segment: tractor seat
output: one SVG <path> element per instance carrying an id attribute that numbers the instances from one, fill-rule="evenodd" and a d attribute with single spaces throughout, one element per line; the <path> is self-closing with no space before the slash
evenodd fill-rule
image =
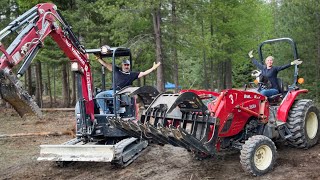
<path id="1" fill-rule="evenodd" d="M 279 90 L 279 94 L 273 95 L 267 98 L 268 102 L 272 105 L 273 105 L 277 104 L 281 102 L 283 98 L 284 87 L 282 79 L 278 78 L 277 77 L 279 89 L 277 90 Z"/>
<path id="2" fill-rule="evenodd" d="M 271 96 L 267 98 L 268 102 L 272 105 L 277 104 L 281 102 L 283 98 L 283 95 L 281 94 L 278 94 Z"/>

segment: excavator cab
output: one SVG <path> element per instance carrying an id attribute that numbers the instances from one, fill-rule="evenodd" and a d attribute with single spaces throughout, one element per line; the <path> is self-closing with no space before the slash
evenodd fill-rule
<path id="1" fill-rule="evenodd" d="M 103 66 L 101 67 L 102 73 L 101 81 L 102 86 L 100 91 L 95 91 L 94 104 L 94 114 L 96 122 L 95 131 L 91 132 L 91 137 L 94 137 L 103 141 L 109 138 L 127 137 L 129 135 L 118 129 L 112 128 L 109 123 L 108 118 L 113 117 L 120 117 L 125 119 L 129 121 L 134 121 L 138 114 L 138 108 L 137 101 L 139 102 L 140 106 L 145 107 L 149 105 L 152 101 L 154 97 L 160 93 L 152 86 L 136 87 L 126 87 L 122 89 L 118 90 L 115 86 L 114 80 L 115 74 L 113 70 L 112 75 L 112 86 L 108 91 L 113 91 L 114 96 L 106 97 L 97 97 L 98 93 L 108 90 L 108 88 L 106 88 L 105 67 Z M 103 46 L 99 49 L 87 49 L 86 52 L 105 59 L 110 58 L 112 59 L 112 64 L 114 70 L 119 59 L 129 59 L 130 63 L 130 66 L 132 66 L 132 57 L 130 49 L 122 47 L 113 47 Z M 82 137 L 80 107 L 78 102 L 75 109 L 77 120 L 77 136 Z M 103 111 L 100 111 L 101 107 L 100 108 L 102 102 L 104 106 Z"/>
<path id="2" fill-rule="evenodd" d="M 106 87 L 106 78 L 105 67 L 101 65 L 101 87 L 96 87 L 94 102 L 95 100 L 95 111 L 99 112 L 100 115 L 109 116 L 121 116 L 134 117 L 135 113 L 134 102 L 134 98 L 127 95 L 129 94 L 118 94 L 119 88 L 118 90 L 115 86 L 114 80 L 115 74 L 112 70 L 111 83 L 111 87 Z M 103 46 L 99 49 L 87 49 L 86 52 L 90 54 L 93 54 L 98 57 L 103 58 L 110 62 L 110 58 L 112 63 L 112 68 L 115 69 L 116 63 L 121 59 L 128 59 L 130 62 L 130 69 L 132 65 L 132 58 L 130 49 L 122 47 L 115 47 L 111 48 L 108 46 Z M 101 95 L 101 93 L 105 92 L 109 90 L 108 95 Z"/>

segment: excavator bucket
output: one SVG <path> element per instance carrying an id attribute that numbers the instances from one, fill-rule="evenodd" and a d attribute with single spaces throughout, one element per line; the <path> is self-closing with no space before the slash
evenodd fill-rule
<path id="1" fill-rule="evenodd" d="M 170 144 L 174 146 L 182 147 L 195 153 L 210 155 L 214 154 L 216 150 L 215 146 L 218 135 L 219 120 L 213 117 L 209 111 L 206 105 L 204 105 L 199 96 L 192 92 L 187 92 L 180 94 L 161 94 L 153 101 L 143 114 L 138 122 L 128 121 L 120 118 L 112 117 L 108 118 L 111 125 L 124 131 L 134 137 L 147 139 L 159 144 Z"/>
<path id="2" fill-rule="evenodd" d="M 8 73 L 3 70 L 0 70 L 0 95 L 2 99 L 3 99 L 7 102 L 16 110 L 18 114 L 22 117 L 26 115 L 35 115 L 41 118 L 42 114 L 39 107 L 38 106 L 34 101 L 32 98 L 23 88 L 20 81 L 17 79 L 15 75 Z"/>

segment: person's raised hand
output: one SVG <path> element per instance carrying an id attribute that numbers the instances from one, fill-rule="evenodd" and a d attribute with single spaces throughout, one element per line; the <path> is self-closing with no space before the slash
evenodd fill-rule
<path id="1" fill-rule="evenodd" d="M 156 63 L 154 61 L 152 69 L 154 70 L 158 68 L 159 67 L 161 63 L 160 62 Z"/>
<path id="2" fill-rule="evenodd" d="M 253 50 L 251 50 L 248 54 L 249 58 L 253 58 Z"/>
<path id="3" fill-rule="evenodd" d="M 297 59 L 293 61 L 292 60 L 291 65 L 299 65 L 304 61 L 299 60 L 301 59 Z"/>

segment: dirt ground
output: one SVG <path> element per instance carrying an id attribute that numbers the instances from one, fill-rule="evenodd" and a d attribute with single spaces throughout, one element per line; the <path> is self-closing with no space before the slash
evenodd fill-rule
<path id="1" fill-rule="evenodd" d="M 283 145 L 277 146 L 278 156 L 275 167 L 273 171 L 261 177 L 254 177 L 245 173 L 242 169 L 239 160 L 239 152 L 235 152 L 225 153 L 212 158 L 200 161 L 196 160 L 186 150 L 168 145 L 164 146 L 150 145 L 132 164 L 125 168 L 117 168 L 107 163 L 78 162 L 63 168 L 57 167 L 55 163 L 51 162 L 40 162 L 36 160 L 39 154 L 39 144 L 59 144 L 73 138 L 69 135 L 58 136 L 14 137 L 0 138 L 0 179 L 72 179 L 76 180 L 95 179 L 131 179 L 135 180 L 144 179 L 149 179 L 153 180 L 158 179 L 168 180 L 173 179 L 199 180 L 214 179 L 291 179 L 320 179 L 320 144 L 308 150 L 295 149 Z M 3 109 L 0 112 L 0 136 L 4 134 L 44 132 L 56 132 L 66 131 L 72 129 L 74 122 L 74 112 L 57 112 L 45 113 L 45 117 L 42 121 L 34 118 L 21 119 L 13 110 Z"/>

